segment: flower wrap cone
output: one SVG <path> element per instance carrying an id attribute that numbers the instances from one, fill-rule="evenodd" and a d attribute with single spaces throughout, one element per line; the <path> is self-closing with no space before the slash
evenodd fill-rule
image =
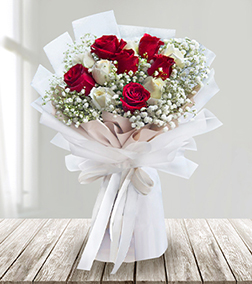
<path id="1" fill-rule="evenodd" d="M 157 170 L 189 179 L 197 165 L 184 157 L 184 150 L 196 150 L 196 145 L 193 137 L 208 132 L 218 127 L 222 124 L 210 111 L 202 108 L 211 97 L 219 91 L 214 79 L 214 71 L 212 70 L 203 87 L 197 93 L 194 98 L 197 114 L 193 122 L 189 118 L 183 119 L 178 127 L 165 133 L 159 128 L 147 125 L 139 130 L 132 129 L 128 119 L 120 116 L 116 117 L 106 111 L 102 112 L 103 122 L 96 120 L 81 124 L 79 128 L 72 126 L 67 126 L 54 117 L 55 110 L 51 104 L 43 105 L 43 98 L 50 87 L 49 80 L 52 76 L 50 72 L 40 65 L 31 84 L 42 96 L 32 104 L 42 114 L 39 122 L 59 132 L 51 142 L 55 145 L 71 152 L 66 158 L 66 166 L 71 171 L 80 171 L 79 181 L 84 185 L 102 177 L 102 184 L 93 211 L 91 227 L 86 245 L 78 267 L 79 269 L 90 270 L 95 259 L 102 261 L 115 263 L 112 273 L 116 273 L 123 261 L 130 262 L 159 257 L 167 248 L 167 238 L 165 228 L 161 188 Z M 157 29 L 117 25 L 113 12 L 109 12 L 93 15 L 73 22 L 74 33 L 77 41 L 83 34 L 91 33 L 99 37 L 105 34 L 112 34 L 125 39 L 133 39 L 138 38 L 146 32 L 166 39 L 175 36 L 175 30 Z M 72 41 L 68 33 L 65 33 L 47 45 L 44 49 L 57 75 L 62 76 L 64 71 L 64 52 Z M 206 48 L 205 53 L 209 66 L 213 60 L 215 55 Z"/>

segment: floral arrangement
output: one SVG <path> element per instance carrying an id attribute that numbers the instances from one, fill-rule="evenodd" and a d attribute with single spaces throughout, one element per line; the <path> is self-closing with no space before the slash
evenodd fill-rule
<path id="1" fill-rule="evenodd" d="M 204 80 L 208 77 L 209 69 L 207 65 L 203 47 L 196 41 L 188 38 L 180 39 L 174 38 L 162 40 L 149 34 L 145 34 L 138 40 L 120 40 L 114 35 L 104 35 L 98 38 L 91 34 L 87 34 L 81 38 L 81 42 L 76 42 L 69 46 L 64 59 L 65 68 L 64 75 L 60 77 L 54 77 L 51 83 L 51 87 L 45 99 L 52 102 L 55 109 L 57 118 L 67 125 L 74 124 L 77 128 L 83 123 L 97 119 L 103 121 L 102 115 L 103 111 L 128 118 L 132 128 L 139 129 L 150 124 L 160 127 L 165 131 L 176 127 L 181 116 L 185 117 L 190 113 L 195 113 L 193 97 L 204 84 Z"/>
<path id="2" fill-rule="evenodd" d="M 94 259 L 101 261 L 115 263 L 112 273 L 115 273 L 123 262 L 130 262 L 159 257 L 168 247 L 164 217 L 161 187 L 157 170 L 189 179 L 197 167 L 195 163 L 187 159 L 184 154 L 185 150 L 196 150 L 196 144 L 193 137 L 210 131 L 220 126 L 220 121 L 209 111 L 203 107 L 211 97 L 219 91 L 214 79 L 214 71 L 208 68 L 216 55 L 196 41 L 188 38 L 175 38 L 175 30 L 147 28 L 117 25 L 113 12 L 109 11 L 84 18 L 73 22 L 73 27 L 76 40 L 74 43 L 69 35 L 65 33 L 46 45 L 44 49 L 53 67 L 55 75 L 40 65 L 31 84 L 41 96 L 32 104 L 41 114 L 40 122 L 58 132 L 51 142 L 55 145 L 71 152 L 65 159 L 67 168 L 71 171 L 80 171 L 79 183 L 86 184 L 102 177 L 101 187 L 93 211 L 90 232 L 78 268 L 90 271 Z"/>

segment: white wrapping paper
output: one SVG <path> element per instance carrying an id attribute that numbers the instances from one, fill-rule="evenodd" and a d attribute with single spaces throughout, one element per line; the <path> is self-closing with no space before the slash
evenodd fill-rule
<path id="1" fill-rule="evenodd" d="M 44 106 L 40 98 L 33 103 L 34 107 L 42 113 L 40 122 L 58 132 L 51 142 L 55 145 L 71 152 L 66 158 L 66 166 L 71 171 L 80 171 L 79 181 L 84 184 L 91 182 L 99 178 L 104 179 L 93 210 L 92 222 L 88 240 L 78 267 L 79 269 L 90 270 L 95 259 L 115 263 L 112 273 L 115 273 L 123 261 L 130 262 L 159 257 L 167 248 L 167 238 L 165 229 L 161 187 L 157 170 L 189 179 L 197 165 L 184 157 L 184 150 L 196 150 L 196 145 L 193 137 L 215 129 L 221 125 L 220 121 L 210 112 L 205 109 L 200 110 L 212 96 L 219 91 L 214 79 L 213 69 L 204 86 L 195 97 L 195 107 L 198 113 L 194 120 L 182 119 L 179 127 L 162 134 L 147 127 L 141 131 L 131 130 L 125 118 L 113 118 L 113 115 L 104 112 L 104 123 L 97 121 L 89 122 L 78 129 L 66 126 L 54 117 L 52 104 L 48 103 Z M 145 32 L 164 38 L 174 37 L 175 30 L 157 29 L 117 25 L 113 12 L 109 11 L 75 21 L 73 25 L 76 40 L 85 33 L 90 32 L 98 36 L 105 34 L 114 34 L 125 39 L 139 38 Z M 68 43 L 73 42 L 67 32 L 66 33 L 51 42 L 45 47 L 45 51 L 57 75 L 63 75 L 63 53 Z M 31 85 L 39 92 L 42 98 L 49 87 L 49 78 L 53 75 L 40 65 Z M 210 50 L 205 51 L 208 63 L 212 62 L 214 55 Z"/>

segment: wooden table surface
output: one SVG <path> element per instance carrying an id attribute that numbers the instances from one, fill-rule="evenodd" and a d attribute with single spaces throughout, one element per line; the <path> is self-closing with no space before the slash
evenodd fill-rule
<path id="1" fill-rule="evenodd" d="M 110 274 L 113 264 L 95 261 L 90 272 L 76 269 L 80 257 L 84 247 L 90 223 L 89 219 L 0 219 L 0 283 L 28 283 L 32 282 L 39 283 L 93 283 L 178 283 L 182 284 L 197 283 L 252 283 L 252 219 L 167 219 L 166 223 L 169 246 L 164 255 L 156 259 L 123 264 L 116 274 Z"/>

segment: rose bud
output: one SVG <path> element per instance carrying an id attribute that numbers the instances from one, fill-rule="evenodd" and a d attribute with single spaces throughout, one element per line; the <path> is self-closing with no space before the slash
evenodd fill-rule
<path id="1" fill-rule="evenodd" d="M 139 110 L 143 107 L 147 107 L 147 101 L 150 97 L 150 95 L 149 91 L 144 88 L 141 84 L 132 82 L 124 86 L 122 96 L 123 94 L 123 98 L 120 98 L 122 105 L 123 109 L 125 112 L 129 111 L 133 113 L 134 113 L 135 110 Z"/>
<path id="2" fill-rule="evenodd" d="M 95 82 L 93 78 L 89 73 L 87 68 L 86 68 L 81 64 L 76 64 L 76 65 L 70 68 L 68 72 L 64 74 L 64 80 L 67 85 L 70 89 L 70 91 L 82 92 L 80 91 L 85 88 L 85 95 L 87 96 L 90 92 L 91 89 L 95 86 Z"/>
<path id="3" fill-rule="evenodd" d="M 111 99 L 115 94 L 110 88 L 100 87 L 96 88 L 93 88 L 90 93 L 90 97 L 92 98 L 92 101 L 96 107 L 100 110 L 100 109 L 104 109 L 108 104 L 111 100 Z"/>
<path id="4" fill-rule="evenodd" d="M 106 60 L 98 60 L 93 67 L 92 73 L 93 77 L 98 84 L 103 85 L 104 83 L 109 81 L 109 76 L 108 76 L 112 69 L 112 64 L 110 61 Z"/>
<path id="5" fill-rule="evenodd" d="M 116 55 L 120 53 L 126 44 L 126 42 L 122 39 L 119 41 L 117 37 L 114 35 L 105 35 L 101 37 L 96 39 L 93 45 L 91 45 L 91 52 L 96 54 L 99 58 L 105 59 L 109 59 L 114 60 Z"/>
<path id="6" fill-rule="evenodd" d="M 118 55 L 117 55 L 116 59 L 118 63 L 117 66 L 117 73 L 119 74 L 124 73 L 128 73 L 129 71 L 133 71 L 134 74 L 138 69 L 139 58 L 138 57 L 134 55 L 134 51 L 131 49 L 125 49 Z"/>
<path id="7" fill-rule="evenodd" d="M 76 54 L 74 55 L 72 60 L 73 64 L 83 64 L 86 68 L 90 68 L 95 64 L 95 60 L 93 58 L 91 53 L 87 51 L 86 52 L 78 54 Z"/>
<path id="8" fill-rule="evenodd" d="M 145 58 L 149 61 L 157 54 L 161 45 L 164 45 L 164 42 L 160 40 L 161 39 L 156 37 L 148 34 L 144 34 L 144 36 L 140 39 L 139 44 L 139 54 L 140 56 Z"/>
<path id="9" fill-rule="evenodd" d="M 156 99 L 161 99 L 162 95 L 163 85 L 164 87 L 165 82 L 160 78 L 154 78 L 151 76 L 150 76 L 146 78 L 143 83 L 143 87 L 149 91 L 150 93 L 151 98 Z"/>
<path id="10" fill-rule="evenodd" d="M 164 80 L 170 77 L 172 71 L 172 67 L 175 63 L 174 59 L 161 54 L 159 54 L 154 56 L 153 61 L 151 66 L 147 71 L 148 75 L 156 78 L 160 78 L 163 80 Z"/>

